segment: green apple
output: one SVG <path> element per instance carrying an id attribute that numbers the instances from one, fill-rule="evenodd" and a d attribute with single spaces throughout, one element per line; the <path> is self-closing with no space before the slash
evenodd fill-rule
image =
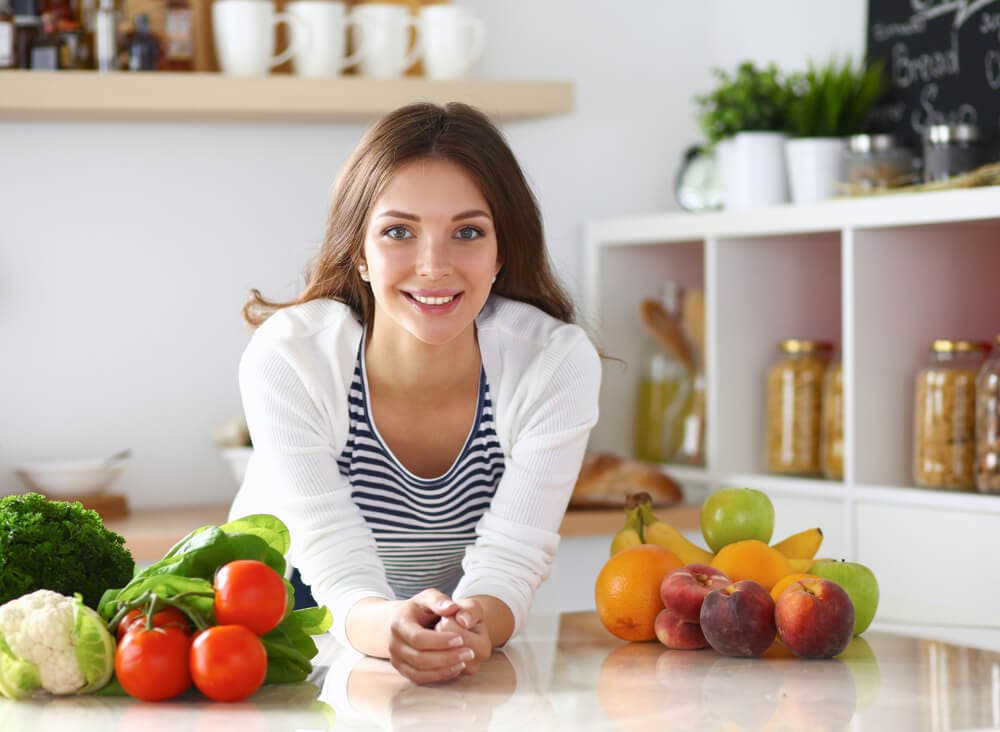
<path id="1" fill-rule="evenodd" d="M 809 573 L 835 582 L 846 590 L 855 607 L 855 621 L 854 636 L 859 635 L 867 629 L 875 616 L 879 599 L 879 590 L 877 581 L 872 571 L 863 564 L 841 560 L 822 559 L 814 562 L 810 568 Z"/>
<path id="2" fill-rule="evenodd" d="M 759 490 L 744 488 L 725 488 L 715 491 L 703 504 L 700 516 L 701 529 L 706 542 L 713 552 L 717 552 L 725 546 L 738 541 L 753 539 L 769 543 L 772 536 L 774 525 L 774 507 L 768 496 Z"/>

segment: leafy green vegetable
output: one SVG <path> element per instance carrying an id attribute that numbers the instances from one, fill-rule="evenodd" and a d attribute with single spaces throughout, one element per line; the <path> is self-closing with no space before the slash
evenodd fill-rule
<path id="1" fill-rule="evenodd" d="M 267 514 L 258 514 L 237 519 L 220 526 L 205 526 L 191 532 L 170 549 L 163 559 L 138 572 L 124 587 L 107 591 L 101 599 L 98 613 L 110 622 L 127 607 L 153 595 L 169 600 L 177 598 L 176 606 L 190 607 L 210 622 L 214 621 L 212 593 L 214 576 L 219 568 L 231 561 L 246 559 L 262 561 L 283 576 L 286 568 L 285 556 L 291 543 L 287 528 L 277 517 Z M 295 592 L 286 579 L 289 612 L 279 625 L 261 639 L 268 654 L 268 669 L 266 683 L 290 683 L 304 680 L 312 670 L 311 661 L 319 651 L 310 636 L 325 633 L 333 622 L 328 608 L 322 607 L 292 611 Z"/>
<path id="2" fill-rule="evenodd" d="M 36 493 L 0 498 L 0 604 L 40 589 L 46 589 L 69 596 L 80 592 L 86 605 L 96 608 L 103 592 L 108 588 L 120 586 L 129 581 L 136 567 L 131 553 L 126 549 L 123 537 L 105 528 L 100 517 L 95 511 L 86 509 L 78 502 L 51 501 Z"/>

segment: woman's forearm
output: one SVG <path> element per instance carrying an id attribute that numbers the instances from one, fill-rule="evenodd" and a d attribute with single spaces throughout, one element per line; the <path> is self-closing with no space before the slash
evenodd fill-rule
<path id="1" fill-rule="evenodd" d="M 347 613 L 345 628 L 348 640 L 355 649 L 366 655 L 381 658 L 389 658 L 389 637 L 392 614 L 399 601 L 391 601 L 379 598 L 365 598 L 354 604 Z"/>

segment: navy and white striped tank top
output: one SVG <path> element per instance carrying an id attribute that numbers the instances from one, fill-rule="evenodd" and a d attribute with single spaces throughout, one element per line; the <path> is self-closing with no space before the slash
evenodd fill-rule
<path id="1" fill-rule="evenodd" d="M 466 547 L 475 540 L 475 526 L 488 508 L 504 470 L 504 457 L 494 426 L 494 414 L 485 372 L 481 370 L 476 418 L 461 452 L 451 467 L 440 477 L 422 478 L 414 475 L 401 464 L 382 440 L 372 420 L 362 346 L 349 390 L 350 432 L 345 448 L 337 460 L 340 472 L 352 486 L 352 497 L 373 532 L 379 555 L 385 567 L 388 581 L 398 600 L 408 598 L 431 586 L 450 595 L 462 575 L 461 563 Z"/>

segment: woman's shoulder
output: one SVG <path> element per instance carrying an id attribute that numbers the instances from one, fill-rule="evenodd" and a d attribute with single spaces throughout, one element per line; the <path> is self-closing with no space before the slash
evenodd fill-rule
<path id="1" fill-rule="evenodd" d="M 569 347 L 582 342 L 591 343 L 584 329 L 577 325 L 563 321 L 528 303 L 495 295 L 490 297 L 477 320 L 480 333 L 497 337 L 505 345 L 519 344 L 531 350 L 544 350 L 554 347 Z"/>
<path id="2" fill-rule="evenodd" d="M 341 302 L 327 298 L 318 298 L 307 302 L 282 308 L 273 313 L 254 333 L 253 340 L 265 342 L 307 340 L 338 331 L 356 332 L 359 337 L 363 327 L 350 307 Z"/>

